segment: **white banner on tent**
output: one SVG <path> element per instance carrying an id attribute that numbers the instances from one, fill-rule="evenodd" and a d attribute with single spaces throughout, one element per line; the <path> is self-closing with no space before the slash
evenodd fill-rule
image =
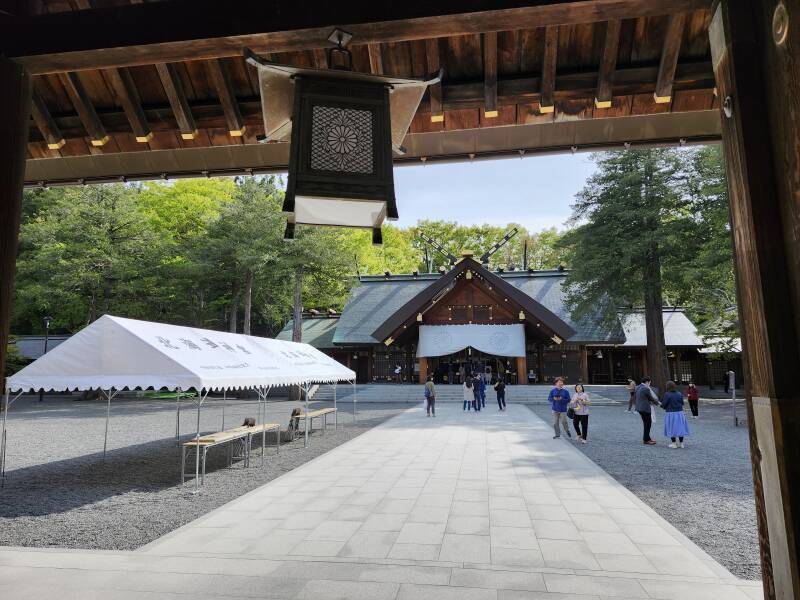
<path id="1" fill-rule="evenodd" d="M 468 324 L 463 325 L 419 326 L 419 340 L 417 352 L 417 357 L 431 357 L 452 354 L 469 347 L 491 355 L 510 357 L 525 356 L 525 333 L 523 324 L 497 325 Z"/>
<path id="2" fill-rule="evenodd" d="M 138 388 L 216 390 L 348 381 L 355 379 L 355 373 L 308 344 L 128 319 L 105 315 L 82 330 L 8 379 L 7 386 L 10 391 L 46 390 L 133 389 Z"/>

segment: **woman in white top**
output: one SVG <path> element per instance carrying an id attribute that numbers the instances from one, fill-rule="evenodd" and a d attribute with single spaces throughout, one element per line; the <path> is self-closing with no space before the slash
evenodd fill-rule
<path id="1" fill-rule="evenodd" d="M 470 376 L 466 376 L 462 385 L 463 395 L 463 410 L 468 411 L 471 406 L 474 399 L 474 393 L 472 388 L 474 384 L 473 380 Z"/>
<path id="2" fill-rule="evenodd" d="M 589 409 L 590 401 L 588 395 L 585 391 L 583 385 L 577 384 L 575 387 L 575 393 L 568 406 L 574 411 L 573 418 L 573 425 L 577 436 L 577 440 L 584 444 L 587 444 Z"/>

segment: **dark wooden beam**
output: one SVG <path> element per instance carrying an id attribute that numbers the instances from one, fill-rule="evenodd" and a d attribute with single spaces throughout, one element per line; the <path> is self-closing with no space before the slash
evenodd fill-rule
<path id="1" fill-rule="evenodd" d="M 367 45 L 371 73 L 377 75 L 383 75 L 384 73 L 382 53 L 381 45 L 378 43 Z"/>
<path id="2" fill-rule="evenodd" d="M 328 69 L 328 64 L 327 55 L 325 49 L 320 48 L 316 48 L 312 50 L 314 61 L 314 66 L 319 69 Z"/>
<path id="3" fill-rule="evenodd" d="M 130 73 L 126 67 L 118 69 L 110 69 L 106 71 L 107 78 L 116 96 L 126 115 L 137 142 L 146 143 L 150 141 L 153 135 L 142 107 L 140 98 L 137 89 Z"/>
<path id="4" fill-rule="evenodd" d="M 684 13 L 670 15 L 669 21 L 661 55 L 659 71 L 654 96 L 656 103 L 669 103 L 672 99 L 672 90 L 675 71 L 677 65 L 686 17 Z"/>
<path id="5" fill-rule="evenodd" d="M 497 91 L 498 64 L 497 55 L 497 32 L 490 32 L 483 34 L 483 57 L 484 79 L 484 116 L 487 118 L 495 118 L 498 116 L 497 101 L 498 92 Z"/>
<path id="6" fill-rule="evenodd" d="M 366 44 L 533 28 L 551 25 L 586 23 L 616 19 L 653 16 L 709 8 L 710 0 L 538 0 L 534 2 L 519 0 L 455 0 L 434 5 L 428 0 L 407 0 L 403 2 L 332 3 L 327 0 L 239 0 L 234 3 L 222 3 L 217 0 L 172 0 L 168 2 L 157 2 L 51 14 L 21 18 L 0 30 L 4 53 L 23 62 L 33 74 L 240 56 L 243 46 L 258 52 L 294 51 L 328 47 L 330 30 L 336 25 L 354 34 L 355 44 Z"/>
<path id="7" fill-rule="evenodd" d="M 429 98 L 430 118 L 432 122 L 444 122 L 444 116 L 442 102 L 442 83 L 437 83 L 428 87 Z M 438 73 L 440 70 L 439 39 L 425 39 L 426 51 L 427 69 L 430 74 Z"/>
<path id="8" fill-rule="evenodd" d="M 613 84 L 620 38 L 621 24 L 621 20 L 616 19 L 607 22 L 603 53 L 598 73 L 598 81 L 597 90 L 595 98 L 595 106 L 598 108 L 610 108 L 613 96 Z"/>
<path id="9" fill-rule="evenodd" d="M 0 56 L 0 154 L 3 158 L 0 162 L 0 243 L 0 384 L 0 388 L 5 389 L 4 373 L 9 337 L 11 310 L 17 257 L 19 229 L 22 209 L 22 197 L 26 160 L 26 147 L 29 129 L 31 86 L 30 78 L 22 67 Z"/>
<path id="10" fill-rule="evenodd" d="M 35 125 L 41 133 L 50 150 L 59 150 L 65 145 L 66 141 L 57 125 L 52 117 L 40 95 L 34 90 L 32 95 L 31 112 Z"/>
<path id="11" fill-rule="evenodd" d="M 800 213 L 796 199 L 800 196 L 800 118 L 795 108 L 800 91 L 800 30 L 795 26 L 800 20 L 798 3 L 763 2 L 755 0 L 721 0 L 713 16 L 709 32 L 715 73 L 721 101 L 721 116 L 736 270 L 738 315 L 740 320 L 747 403 L 747 411 L 764 599 L 800 598 L 800 444 L 800 396 L 797 390 L 797 366 L 800 361 Z"/>
<path id="12" fill-rule="evenodd" d="M 544 45 L 540 94 L 540 112 L 545 113 L 552 113 L 554 110 L 554 96 L 556 76 L 557 53 L 558 47 L 558 26 L 548 26 L 546 29 Z"/>
<path id="13" fill-rule="evenodd" d="M 108 142 L 109 138 L 104 126 L 97 113 L 82 82 L 78 73 L 70 72 L 72 73 L 63 73 L 59 75 L 60 80 L 64 87 L 84 127 L 90 138 L 91 146 L 100 147 L 104 145 Z"/>
<path id="14" fill-rule="evenodd" d="M 244 135 L 245 130 L 245 126 L 231 81 L 230 73 L 221 59 L 214 59 L 208 62 L 209 73 L 217 91 L 226 118 L 229 134 L 234 137 L 240 137 Z"/>
<path id="15" fill-rule="evenodd" d="M 191 140 L 195 138 L 197 134 L 197 128 L 182 85 L 181 81 L 174 64 L 163 63 L 155 65 L 180 130 L 182 139 Z"/>

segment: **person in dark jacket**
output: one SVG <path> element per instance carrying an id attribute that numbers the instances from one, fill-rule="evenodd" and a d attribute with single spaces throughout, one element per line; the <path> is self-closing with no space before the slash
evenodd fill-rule
<path id="1" fill-rule="evenodd" d="M 698 418 L 699 391 L 693 382 L 690 382 L 687 389 L 687 397 L 690 408 L 693 418 Z"/>
<path id="2" fill-rule="evenodd" d="M 473 402 L 472 406 L 475 411 L 480 411 L 481 409 L 480 389 L 481 387 L 480 377 L 477 375 L 473 375 L 472 378 L 473 384 L 472 388 L 473 394 Z"/>
<path id="3" fill-rule="evenodd" d="M 659 402 L 655 393 L 651 388 L 651 378 L 645 376 L 637 387 L 635 393 L 635 409 L 640 414 L 643 425 L 643 444 L 648 445 L 655 445 L 656 443 L 650 436 L 650 432 L 652 425 L 652 410 L 651 405 Z"/>
<path id="4" fill-rule="evenodd" d="M 554 439 L 560 438 L 560 434 L 559 425 L 569 438 L 571 436 L 566 415 L 568 405 L 571 399 L 568 390 L 564 389 L 564 380 L 560 377 L 556 379 L 555 387 L 551 389 L 548 398 L 553 414 Z"/>
<path id="5" fill-rule="evenodd" d="M 671 448 L 684 448 L 684 437 L 689 435 L 688 423 L 684 413 L 683 400 L 683 395 L 676 388 L 676 384 L 672 381 L 666 382 L 666 393 L 662 396 L 661 405 L 666 413 L 664 423 L 664 435 L 670 438 L 671 442 L 668 447 Z"/>
<path id="6" fill-rule="evenodd" d="M 480 387 L 479 391 L 481 404 L 481 408 L 485 408 L 486 394 L 486 385 L 485 374 L 481 374 L 479 377 Z"/>
<path id="7" fill-rule="evenodd" d="M 505 411 L 506 406 L 505 397 L 505 384 L 503 379 L 499 378 L 497 382 L 495 383 L 494 388 L 496 392 L 497 396 L 497 401 L 500 411 Z"/>

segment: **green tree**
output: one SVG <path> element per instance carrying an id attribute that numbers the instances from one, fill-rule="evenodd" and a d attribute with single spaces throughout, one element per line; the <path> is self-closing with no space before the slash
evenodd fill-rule
<path id="1" fill-rule="evenodd" d="M 733 346 L 734 339 L 739 337 L 739 325 L 736 301 L 735 275 L 724 159 L 721 145 L 705 146 L 695 154 L 692 163 L 692 175 L 689 181 L 691 193 L 699 226 L 696 231 L 697 254 L 685 269 L 680 303 L 686 306 L 690 315 L 698 325 L 702 335 L 724 339 L 728 346 Z"/>
<path id="2" fill-rule="evenodd" d="M 675 294 L 674 281 L 680 286 L 681 278 L 673 275 L 683 272 L 686 262 L 693 256 L 698 224 L 692 209 L 692 202 L 686 192 L 689 154 L 674 149 L 645 149 L 613 152 L 593 155 L 598 168 L 573 203 L 572 221 L 577 226 L 564 237 L 570 252 L 571 269 L 566 285 L 568 302 L 577 317 L 592 313 L 614 318 L 620 305 L 644 305 L 647 340 L 648 365 L 655 384 L 663 392 L 668 371 L 662 315 L 665 294 Z"/>
<path id="3" fill-rule="evenodd" d="M 16 325 L 23 322 L 25 331 L 40 331 L 42 314 L 51 313 L 54 318 L 54 327 L 75 330 L 109 311 L 138 318 L 152 314 L 153 292 L 158 280 L 163 237 L 148 227 L 130 187 L 116 184 L 63 189 L 49 199 L 49 208 L 38 212 L 22 225 L 14 317 Z"/>

